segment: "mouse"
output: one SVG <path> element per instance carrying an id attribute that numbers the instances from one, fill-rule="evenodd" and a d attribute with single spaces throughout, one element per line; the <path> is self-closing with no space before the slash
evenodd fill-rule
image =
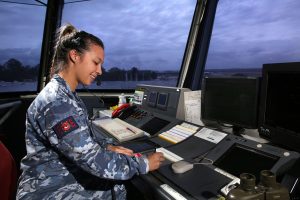
<path id="1" fill-rule="evenodd" d="M 178 162 L 173 163 L 171 167 L 172 167 L 173 172 L 179 174 L 184 173 L 192 169 L 193 168 L 193 164 L 190 163 L 186 161 L 182 160 L 180 161 L 176 161 Z"/>

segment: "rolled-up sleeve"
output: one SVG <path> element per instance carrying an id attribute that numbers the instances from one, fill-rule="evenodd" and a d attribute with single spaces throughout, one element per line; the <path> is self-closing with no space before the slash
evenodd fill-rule
<path id="1" fill-rule="evenodd" d="M 83 111 L 79 109 L 76 105 L 66 102 L 52 102 L 38 115 L 36 120 L 45 138 L 49 141 L 51 146 L 57 151 L 84 170 L 98 177 L 119 180 L 125 180 L 130 178 L 136 174 L 144 174 L 148 172 L 149 168 L 147 158 L 143 156 L 141 157 L 132 157 L 107 150 L 106 148 L 94 141 L 94 140 L 91 136 L 88 122 Z"/>

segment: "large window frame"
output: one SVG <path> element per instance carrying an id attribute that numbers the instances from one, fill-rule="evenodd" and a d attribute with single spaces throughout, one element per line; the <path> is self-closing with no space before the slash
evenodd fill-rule
<path id="1" fill-rule="evenodd" d="M 193 89 L 193 83 L 198 82 L 193 79 L 202 79 L 202 73 L 195 75 L 195 67 L 199 68 L 198 70 L 202 71 L 203 65 L 198 64 L 201 59 L 203 62 L 202 56 L 207 54 L 204 51 L 209 49 L 201 46 L 204 44 L 198 42 L 203 40 L 203 33 L 211 34 L 211 31 L 207 31 L 208 23 L 205 23 L 208 18 L 210 18 L 215 11 L 212 6 L 208 6 L 210 1 L 213 6 L 219 0 L 197 0 L 186 44 L 180 69 L 177 83 L 177 87 L 185 87 Z M 40 66 L 38 80 L 38 86 L 37 91 L 29 92 L 0 93 L 0 97 L 9 98 L 35 94 L 42 90 L 49 81 L 50 79 L 50 67 L 54 44 L 56 29 L 61 26 L 62 11 L 64 6 L 64 0 L 57 0 L 55 1 L 48 1 L 46 14 L 45 18 L 43 38 L 40 62 Z M 124 93 L 132 93 L 135 89 L 130 89 L 126 90 L 122 89 L 100 89 L 92 91 L 96 93 L 100 93 L 105 96 L 116 95 L 121 92 Z M 183 79 L 182 75 L 184 70 L 186 70 L 186 75 Z M 87 93 L 83 88 L 79 93 Z M 204 13 L 203 17 L 199 22 L 199 18 Z M 193 82 L 187 81 L 189 80 L 193 80 Z M 201 49 L 201 54 L 199 50 L 199 49 Z"/>
<path id="2" fill-rule="evenodd" d="M 43 68 L 41 60 L 43 59 L 42 50 L 43 52 L 43 45 L 41 46 L 40 59 L 37 77 L 37 82 L 36 89 L 32 91 L 14 91 L 0 92 L 0 98 L 2 99 L 6 99 L 15 98 L 21 96 L 30 95 L 38 93 L 40 90 L 40 80 L 41 80 L 40 76 Z M 42 39 L 42 43 L 44 43 L 44 37 L 46 24 L 47 16 L 48 4 L 53 1 L 49 0 L 49 1 L 47 4 L 42 1 L 36 0 L 36 3 L 11 2 L 9 1 L 6 3 L 11 3 L 20 4 L 38 6 L 36 5 L 45 6 L 46 8 L 46 12 L 44 18 L 43 35 L 41 38 Z"/>
<path id="3" fill-rule="evenodd" d="M 196 17 L 195 17 L 198 11 L 200 10 L 196 8 L 199 7 L 199 3 L 202 7 L 203 6 L 202 3 L 204 0 L 197 0 L 193 14 L 193 15 L 192 19 L 190 23 L 190 27 L 188 31 L 187 40 L 187 41 L 184 48 L 183 53 L 181 64 L 178 70 L 179 72 L 179 74 L 177 78 L 176 85 L 173 87 L 182 87 L 181 81 L 182 82 L 184 81 L 181 79 L 181 75 L 183 71 L 183 69 L 186 65 L 186 54 L 188 50 L 189 46 L 190 40 L 192 40 L 194 36 L 193 37 L 192 31 L 193 33 L 194 29 L 193 27 L 196 26 L 196 21 L 195 23 Z M 98 93 L 102 93 L 104 96 L 107 92 L 107 94 L 128 93 L 133 93 L 135 89 L 134 88 L 130 89 L 103 89 L 99 88 L 101 89 L 87 89 L 89 90 L 83 89 L 78 89 L 75 91 L 82 93 L 91 92 Z M 60 17 L 60 21 L 61 19 L 63 10 L 62 12 L 61 10 Z M 74 3 L 71 1 L 70 1 L 66 3 Z M 141 82 L 136 84 L 145 84 Z M 75 1 L 74 1 L 75 4 L 77 2 Z"/>
<path id="4" fill-rule="evenodd" d="M 295 28 L 298 23 L 297 18 L 299 15 L 295 8 L 300 3 L 297 1 L 290 1 L 286 2 L 278 1 L 265 1 L 257 3 L 253 2 L 243 1 L 236 4 L 229 0 L 218 1 L 214 9 L 216 21 L 213 25 L 213 29 L 210 34 L 212 41 L 207 50 L 207 58 L 205 58 L 205 63 L 203 67 L 203 72 L 205 76 L 240 76 L 261 77 L 263 64 L 274 63 L 299 62 L 299 51 L 296 46 L 299 42 L 299 29 Z"/>
<path id="5" fill-rule="evenodd" d="M 207 56 L 208 51 L 210 43 L 214 21 L 216 11 L 219 0 L 203 0 L 204 7 L 199 11 L 204 16 L 195 22 L 199 24 L 199 29 L 195 37 L 195 46 L 192 52 L 192 55 L 189 62 L 188 69 L 186 73 L 185 77 L 182 77 L 182 87 L 189 88 L 192 90 L 200 90 L 206 62 Z"/>
<path id="6" fill-rule="evenodd" d="M 42 49 L 40 63 L 41 68 L 40 68 L 39 72 L 38 91 L 41 91 L 49 81 L 50 79 L 50 73 L 51 61 L 53 54 L 53 48 L 55 44 L 55 40 L 56 30 L 61 24 L 61 16 L 64 3 L 64 0 L 57 0 L 53 1 L 49 0 L 47 6 L 46 17 L 44 27 L 44 32 L 43 36 Z"/>

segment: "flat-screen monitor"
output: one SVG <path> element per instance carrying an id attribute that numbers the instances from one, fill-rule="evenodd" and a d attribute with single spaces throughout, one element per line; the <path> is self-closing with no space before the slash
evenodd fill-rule
<path id="1" fill-rule="evenodd" d="M 249 173 L 255 175 L 258 180 L 259 178 L 261 169 L 262 170 L 271 170 L 271 169 L 276 163 L 279 159 L 279 157 L 255 150 L 248 147 L 237 144 L 235 144 L 224 153 L 214 164 L 217 167 L 224 170 L 229 173 L 237 177 L 239 177 L 241 173 Z"/>
<path id="2" fill-rule="evenodd" d="M 152 107 L 155 107 L 156 106 L 157 98 L 157 94 L 159 94 L 155 91 L 151 91 L 148 95 L 148 105 Z"/>
<path id="3" fill-rule="evenodd" d="M 265 64 L 263 67 L 262 90 L 261 99 L 259 132 L 261 136 L 266 137 L 272 141 L 272 142 L 293 150 L 300 151 L 300 62 L 293 63 L 287 63 Z"/>
<path id="4" fill-rule="evenodd" d="M 164 110 L 168 109 L 167 108 L 168 100 L 168 93 L 160 93 L 158 94 L 157 107 Z"/>
<path id="5" fill-rule="evenodd" d="M 201 117 L 204 122 L 217 122 L 221 124 L 228 124 L 233 125 L 234 128 L 257 128 L 258 116 L 258 100 L 260 84 L 260 78 L 250 77 L 205 77 L 203 81 L 201 103 Z"/>

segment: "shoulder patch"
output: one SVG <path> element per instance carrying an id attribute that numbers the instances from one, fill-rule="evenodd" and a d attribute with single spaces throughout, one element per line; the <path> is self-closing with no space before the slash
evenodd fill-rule
<path id="1" fill-rule="evenodd" d="M 70 116 L 66 118 L 57 123 L 53 128 L 53 129 L 55 133 L 59 139 L 63 138 L 63 137 L 72 131 L 77 129 L 78 128 L 80 127 L 78 125 L 72 116 Z"/>

